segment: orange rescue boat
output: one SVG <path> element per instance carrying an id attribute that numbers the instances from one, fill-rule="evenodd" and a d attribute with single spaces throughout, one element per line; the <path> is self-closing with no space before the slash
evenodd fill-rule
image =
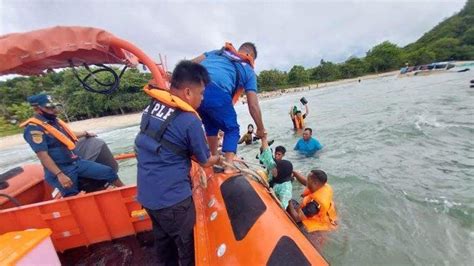
<path id="1" fill-rule="evenodd" d="M 240 168 L 241 174 L 230 175 L 211 169 L 203 169 L 194 164 L 191 174 L 193 185 L 193 196 L 196 210 L 195 241 L 196 265 L 328 265 L 325 260 L 279 205 L 272 192 L 261 177 L 250 170 Z M 9 186 L 0 192 L 9 196 L 0 198 L 0 234 L 31 228 L 49 228 L 53 231 L 51 236 L 55 249 L 59 252 L 63 264 L 84 263 L 87 256 L 104 259 L 113 250 L 117 251 L 116 247 L 103 252 L 102 245 L 107 242 L 117 246 L 124 239 L 150 235 L 151 221 L 136 200 L 136 186 L 115 188 L 58 199 L 51 198 L 51 190 L 43 179 L 43 170 L 41 165 L 26 165 L 5 175 Z M 168 90 L 166 71 L 162 65 L 158 65 L 134 45 L 101 29 L 82 27 L 55 27 L 36 31 L 0 36 L 0 74 L 41 74 L 50 69 L 95 64 L 122 64 L 130 66 L 142 63 L 151 71 L 155 84 L 162 90 Z M 134 248 L 126 263 L 152 263 L 153 250 Z M 76 248 L 89 250 L 75 253 Z M 15 207 L 15 201 L 22 206 Z"/>

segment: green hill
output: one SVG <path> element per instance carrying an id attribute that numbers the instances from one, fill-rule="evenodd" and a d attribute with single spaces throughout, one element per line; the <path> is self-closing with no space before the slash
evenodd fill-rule
<path id="1" fill-rule="evenodd" d="M 433 61 L 460 60 L 474 60 L 474 0 L 468 0 L 462 10 L 456 14 L 446 19 L 429 31 L 425 33 L 422 37 L 415 42 L 404 47 L 405 56 L 405 60 L 411 64 L 420 64 L 429 63 Z"/>
<path id="2" fill-rule="evenodd" d="M 383 42 L 370 49 L 363 58 L 350 57 L 345 62 L 336 64 L 325 60 L 321 60 L 318 66 L 306 69 L 302 66 L 298 65 L 293 66 L 289 72 L 286 72 L 274 69 L 261 71 L 258 77 L 259 86 L 261 90 L 273 90 L 277 88 L 283 88 L 291 86 L 299 86 L 314 83 L 332 81 L 341 79 L 358 77 L 367 74 L 384 72 L 398 69 L 407 63 L 410 65 L 418 65 L 427 64 L 439 61 L 464 60 L 474 60 L 474 0 L 468 0 L 462 10 L 441 22 L 436 26 L 425 34 L 415 42 L 403 47 L 399 47 L 395 44 L 388 41 Z M 406 27 L 411 27 L 408 20 Z"/>

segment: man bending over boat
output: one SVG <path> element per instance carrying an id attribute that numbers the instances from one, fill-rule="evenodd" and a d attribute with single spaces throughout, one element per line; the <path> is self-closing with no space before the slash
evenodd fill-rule
<path id="1" fill-rule="evenodd" d="M 24 138 L 28 143 L 36 154 L 43 166 L 45 171 L 45 180 L 52 186 L 58 189 L 64 197 L 75 195 L 80 192 L 79 183 L 79 179 L 86 177 L 91 179 L 104 180 L 118 187 L 123 185 L 116 173 L 111 167 L 87 160 L 81 159 L 75 152 L 76 145 L 78 138 L 85 137 L 92 137 L 96 135 L 86 131 L 80 132 L 73 132 L 68 125 L 57 117 L 58 111 L 50 96 L 45 94 L 37 94 L 39 95 L 30 96 L 27 100 L 34 109 L 35 115 L 22 124 L 22 127 L 26 126 L 24 132 Z"/>
<path id="2" fill-rule="evenodd" d="M 230 43 L 226 43 L 222 49 L 204 53 L 192 61 L 200 63 L 208 70 L 210 76 L 210 80 L 205 89 L 203 101 L 198 111 L 203 120 L 210 148 L 213 155 L 217 154 L 217 136 L 219 129 L 224 131 L 224 138 L 222 150 L 225 154 L 226 161 L 230 164 L 236 153 L 239 136 L 239 127 L 235 110 L 233 106 L 244 90 L 246 95 L 249 111 L 257 127 L 256 134 L 257 137 L 262 137 L 265 131 L 257 96 L 257 79 L 254 70 L 254 61 L 257 57 L 257 51 L 254 43 L 246 42 L 240 46 L 238 52 Z M 231 172 L 231 168 L 226 168 L 226 172 Z"/>
<path id="3" fill-rule="evenodd" d="M 298 223 L 302 223 L 307 232 L 328 231 L 335 229 L 337 226 L 337 216 L 334 202 L 333 201 L 333 191 L 331 186 L 327 182 L 327 176 L 325 172 L 321 170 L 311 170 L 306 178 L 301 174 L 295 171 L 293 173 L 297 180 L 306 187 L 302 195 L 303 199 L 300 205 L 293 199 L 289 202 L 288 211 L 294 220 Z"/>
<path id="4" fill-rule="evenodd" d="M 154 237 L 160 265 L 179 265 L 194 265 L 194 246 L 193 229 L 196 218 L 195 209 L 192 194 L 192 186 L 189 174 L 191 166 L 191 156 L 204 167 L 218 163 L 220 157 L 210 155 L 201 121 L 195 111 L 201 103 L 205 85 L 209 83 L 209 75 L 204 67 L 190 61 L 181 61 L 173 71 L 170 92 L 154 89 L 146 91 L 153 99 L 152 103 L 145 109 L 141 120 L 140 131 L 135 140 L 137 155 L 138 169 L 137 178 L 138 200 L 144 207 L 152 220 Z"/>

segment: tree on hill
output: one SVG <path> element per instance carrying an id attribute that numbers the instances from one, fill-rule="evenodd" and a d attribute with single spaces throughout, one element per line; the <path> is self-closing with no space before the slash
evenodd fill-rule
<path id="1" fill-rule="evenodd" d="M 272 70 L 262 70 L 258 76 L 258 85 L 260 88 L 272 90 L 276 87 L 285 85 L 288 83 L 287 79 L 287 75 L 285 72 L 274 69 Z"/>
<path id="2" fill-rule="evenodd" d="M 288 82 L 289 84 L 297 86 L 300 85 L 307 83 L 309 80 L 309 75 L 308 73 L 303 66 L 297 65 L 296 65 L 292 67 L 288 74 Z"/>
<path id="3" fill-rule="evenodd" d="M 380 72 L 396 69 L 400 67 L 402 63 L 402 51 L 397 45 L 393 44 L 388 41 L 382 43 L 375 46 L 370 50 L 368 51 L 365 59 L 369 65 L 369 69 L 377 73 Z"/>
<path id="4" fill-rule="evenodd" d="M 368 72 L 368 67 L 367 63 L 363 60 L 359 58 L 353 57 L 351 57 L 342 64 L 341 63 L 340 69 L 342 77 L 343 78 L 352 78 L 360 76 Z"/>
<path id="5" fill-rule="evenodd" d="M 340 68 L 340 66 L 329 61 L 326 61 L 322 59 L 321 58 L 320 65 L 310 70 L 310 75 L 311 79 L 315 81 L 322 82 L 333 81 L 342 78 L 342 74 Z"/>

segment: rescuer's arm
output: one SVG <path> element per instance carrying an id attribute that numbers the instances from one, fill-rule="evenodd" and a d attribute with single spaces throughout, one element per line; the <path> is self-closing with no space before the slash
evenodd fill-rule
<path id="1" fill-rule="evenodd" d="M 97 134 L 93 133 L 94 132 L 82 131 L 75 131 L 74 134 L 75 134 L 77 138 L 85 137 L 89 138 L 87 137 L 97 137 Z"/>
<path id="2" fill-rule="evenodd" d="M 307 181 L 305 177 L 303 175 L 296 171 L 293 171 L 293 174 L 294 176 L 302 185 L 307 186 Z"/>
<path id="3" fill-rule="evenodd" d="M 203 129 L 202 130 L 202 125 L 201 121 L 197 119 L 191 123 L 187 128 L 186 132 L 188 145 L 192 159 L 196 161 L 203 167 L 208 167 L 220 163 L 220 155 L 211 155 L 210 152 Z"/>
<path id="4" fill-rule="evenodd" d="M 257 129 L 256 136 L 262 138 L 265 133 L 265 129 L 263 123 L 261 112 L 259 105 L 257 94 L 255 91 L 247 91 L 246 93 L 249 112 L 253 119 L 256 125 Z"/>
<path id="5" fill-rule="evenodd" d="M 73 185 L 72 180 L 64 173 L 59 168 L 46 151 L 40 151 L 36 153 L 36 154 L 43 166 L 56 176 L 61 185 L 65 188 L 69 188 Z"/>
<path id="6" fill-rule="evenodd" d="M 206 58 L 205 54 L 201 54 L 203 55 L 200 55 L 197 57 L 191 60 L 192 61 L 196 63 L 200 63 Z"/>

